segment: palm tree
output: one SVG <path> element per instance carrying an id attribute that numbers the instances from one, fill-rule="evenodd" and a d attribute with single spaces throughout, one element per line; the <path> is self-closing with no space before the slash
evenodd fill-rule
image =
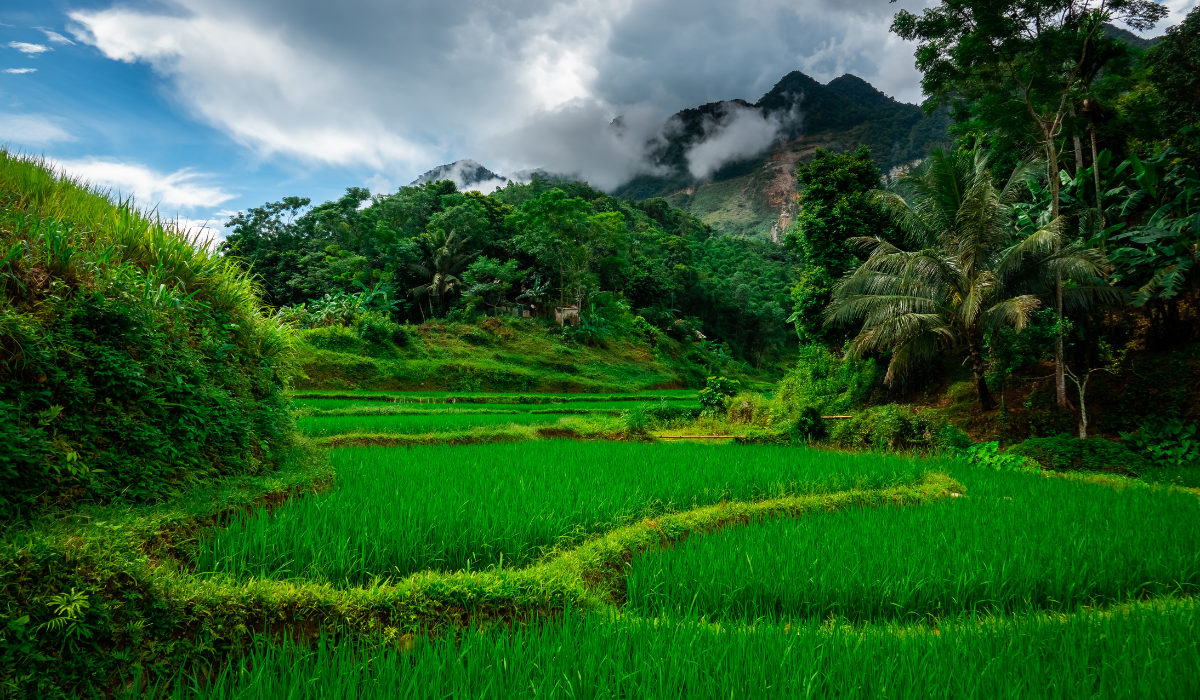
<path id="1" fill-rule="evenodd" d="M 410 293 L 417 297 L 425 296 L 437 298 L 439 309 L 444 307 L 444 296 L 463 284 L 458 276 L 473 258 L 470 254 L 459 252 L 461 244 L 457 239 L 456 231 L 449 234 L 439 228 L 431 237 L 433 253 L 428 265 L 409 263 L 409 270 L 430 281 L 410 289 Z M 432 301 L 430 301 L 430 311 L 433 315 Z"/>
<path id="2" fill-rule="evenodd" d="M 1024 239 L 1018 233 L 1011 210 L 1034 163 L 1018 167 L 1003 188 L 998 188 L 991 174 L 986 152 L 978 146 L 970 153 L 935 150 L 922 166 L 900 177 L 897 188 L 910 196 L 906 198 L 895 192 L 875 191 L 872 198 L 889 213 L 904 235 L 907 250 L 879 236 L 854 240 L 871 251 L 868 260 L 836 284 L 826 315 L 826 324 L 863 320 L 862 329 L 849 345 L 848 356 L 855 357 L 872 352 L 891 351 L 886 383 L 944 350 L 965 347 L 969 352 L 977 393 L 984 410 L 992 409 L 993 402 L 984 378 L 983 337 L 1008 324 L 1021 331 L 1041 304 L 1041 295 L 1053 294 L 1055 279 L 1069 279 L 1078 282 L 1065 292 L 1067 305 L 1082 310 L 1101 300 L 1120 301 L 1121 293 L 1102 282 L 1103 254 L 1078 242 L 1063 243 L 1064 220 L 1059 217 Z"/>

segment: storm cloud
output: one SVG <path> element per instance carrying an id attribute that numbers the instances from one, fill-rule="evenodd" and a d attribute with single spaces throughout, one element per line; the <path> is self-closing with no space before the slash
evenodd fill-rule
<path id="1" fill-rule="evenodd" d="M 330 3 L 323 0 L 167 0 L 150 5 L 115 4 L 108 8 L 71 12 L 70 34 L 114 60 L 149 64 L 184 111 L 227 134 L 259 157 L 297 163 L 297 167 L 332 166 L 368 171 L 371 182 L 406 182 L 434 166 L 473 157 L 500 174 L 536 167 L 581 176 L 606 189 L 651 168 L 645 153 L 660 137 L 667 116 L 682 108 L 737 98 L 754 102 L 786 73 L 799 69 L 823 82 L 850 71 L 901 100 L 919 100 L 919 77 L 913 66 L 912 47 L 886 31 L 898 8 L 920 9 L 920 0 L 890 4 L 882 0 L 747 0 L 740 2 L 705 0 L 466 0 L 462 2 L 359 0 Z M 767 146 L 779 126 L 757 114 L 735 113 L 688 155 L 692 173 L 709 173 L 724 160 Z"/>

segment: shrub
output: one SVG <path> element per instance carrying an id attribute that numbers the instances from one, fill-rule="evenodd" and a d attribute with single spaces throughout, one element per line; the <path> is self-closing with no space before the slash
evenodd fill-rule
<path id="1" fill-rule="evenodd" d="M 776 391 L 776 401 L 792 410 L 811 405 L 822 411 L 832 413 L 842 413 L 859 406 L 866 400 L 877 379 L 877 370 L 873 360 L 844 360 L 823 346 L 800 346 L 800 355 L 796 366 L 778 385 Z"/>
<path id="2" fill-rule="evenodd" d="M 913 412 L 894 403 L 862 410 L 856 413 L 853 418 L 832 423 L 829 429 L 831 442 L 841 447 L 904 450 L 913 449 L 927 451 L 950 449 L 962 449 L 971 445 L 971 441 L 963 432 L 940 417 L 927 412 Z"/>
<path id="3" fill-rule="evenodd" d="M 350 353 L 360 353 L 362 349 L 362 342 L 359 336 L 353 329 L 338 325 L 315 328 L 299 332 L 299 337 L 305 342 L 318 349 Z"/>
<path id="4" fill-rule="evenodd" d="M 1153 418 L 1148 420 L 1133 434 L 1121 433 L 1122 442 L 1136 453 L 1155 463 L 1159 467 L 1171 468 L 1200 467 L 1200 425 L 1183 421 L 1177 418 Z"/>
<path id="5" fill-rule="evenodd" d="M 353 329 L 360 339 L 371 344 L 381 344 L 391 341 L 396 332 L 403 334 L 402 328 L 397 324 L 381 314 L 373 312 L 358 315 L 353 324 Z"/>
<path id="6" fill-rule="evenodd" d="M 699 401 L 704 410 L 714 413 L 725 409 L 729 398 L 733 396 L 736 392 L 739 382 L 725 377 L 709 376 L 706 382 L 706 387 L 699 390 Z"/>
<path id="7" fill-rule="evenodd" d="M 793 442 L 811 442 L 824 438 L 827 433 L 827 425 L 818 408 L 809 404 L 797 410 L 789 430 Z"/>
<path id="8" fill-rule="evenodd" d="M 664 399 L 658 405 L 648 406 L 644 407 L 644 412 L 647 417 L 655 421 L 665 423 L 680 420 L 694 420 L 700 417 L 703 409 L 676 405 L 669 403 Z"/>
<path id="9" fill-rule="evenodd" d="M 769 429 L 774 424 L 774 413 L 770 402 L 760 394 L 747 392 L 728 399 L 726 411 L 727 420 L 732 424 L 740 424 L 753 425 Z"/>
<path id="10" fill-rule="evenodd" d="M 1064 436 L 1029 439 L 1009 449 L 1008 454 L 1030 458 L 1046 469 L 1058 471 L 1089 471 L 1117 473 L 1138 476 L 1151 466 L 1145 459 L 1121 444 L 1101 439 L 1080 439 Z"/>
<path id="11" fill-rule="evenodd" d="M 961 456 L 970 464 L 1004 470 L 1021 471 L 1041 471 L 1038 463 L 1024 456 L 1000 451 L 998 440 L 971 446 L 961 451 Z"/>

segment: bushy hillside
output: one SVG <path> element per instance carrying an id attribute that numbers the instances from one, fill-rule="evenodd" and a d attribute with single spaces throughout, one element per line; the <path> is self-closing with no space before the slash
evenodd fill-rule
<path id="1" fill-rule="evenodd" d="M 0 150 L 0 409 L 0 521 L 26 516 L 41 508 L 94 500 L 151 501 L 213 477 L 263 470 L 289 438 L 293 427 L 282 392 L 291 332 L 259 313 L 255 286 L 241 268 L 202 249 L 173 228 L 81 182 L 62 177 L 37 160 Z"/>
<path id="2" fill-rule="evenodd" d="M 334 325 L 299 331 L 297 349 L 300 372 L 294 384 L 299 389 L 347 389 L 437 391 L 605 392 L 621 392 L 703 386 L 706 376 L 721 374 L 750 378 L 760 376 L 722 353 L 720 347 L 699 343 L 682 343 L 666 335 L 644 329 L 644 334 L 591 345 L 574 341 L 555 324 L 526 319 L 492 317 L 471 322 L 436 321 L 397 328 L 399 343 L 385 338 L 367 339 L 359 326 Z M 777 368 L 771 367 L 760 372 L 765 379 Z"/>

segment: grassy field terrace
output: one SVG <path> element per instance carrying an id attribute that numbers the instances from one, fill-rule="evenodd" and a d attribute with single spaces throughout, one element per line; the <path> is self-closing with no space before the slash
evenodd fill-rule
<path id="1" fill-rule="evenodd" d="M 1189 697 L 1200 691 L 1200 607 L 1200 498 L 1191 492 L 1111 477 L 1096 482 L 974 467 L 951 459 L 826 451 L 793 446 L 652 441 L 558 440 L 545 433 L 523 443 L 399 444 L 300 449 L 271 477 L 247 477 L 155 507 L 89 509 L 5 533 L 4 584 L 44 575 L 68 594 L 63 607 L 23 623 L 87 626 L 88 633 L 28 661 L 47 679 L 91 663 L 99 680 L 87 693 L 133 698 L 651 697 L 1032 697 L 1051 687 L 1051 697 Z M 619 412 L 631 399 L 553 403 L 421 403 L 311 397 L 296 399 L 301 428 L 315 436 L 429 429 L 436 434 L 493 429 L 472 420 L 536 430 L 540 420 L 621 422 L 619 414 L 538 414 L 544 408 Z M 100 660 L 75 655 L 91 638 L 129 650 Z M 71 613 L 72 591 L 83 603 Z"/>

